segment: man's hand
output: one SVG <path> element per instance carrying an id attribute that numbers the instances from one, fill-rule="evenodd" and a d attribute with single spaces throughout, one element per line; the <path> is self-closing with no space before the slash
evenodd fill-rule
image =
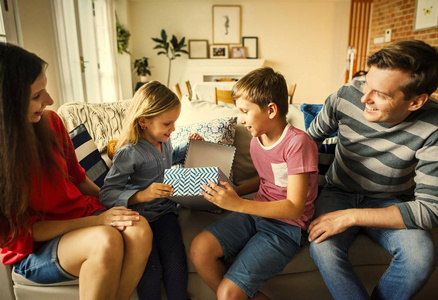
<path id="1" fill-rule="evenodd" d="M 239 211 L 240 204 L 242 203 L 243 199 L 239 197 L 232 187 L 231 187 L 229 183 L 220 181 L 220 184 L 225 187 L 222 187 L 218 185 L 211 181 L 210 180 L 209 185 L 202 185 L 205 191 L 201 191 L 201 193 L 205 199 L 211 202 L 224 209 L 232 211 Z"/>
<path id="2" fill-rule="evenodd" d="M 321 215 L 317 219 L 313 220 L 309 226 L 308 231 L 309 235 L 308 238 L 309 242 L 315 241 L 315 243 L 319 243 L 325 240 L 331 236 L 338 234 L 345 231 L 347 229 L 352 226 L 352 215 L 351 210 L 340 210 Z"/>

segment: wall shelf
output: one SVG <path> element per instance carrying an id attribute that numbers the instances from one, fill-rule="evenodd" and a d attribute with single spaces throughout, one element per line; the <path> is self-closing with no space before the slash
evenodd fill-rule
<path id="1" fill-rule="evenodd" d="M 213 81 L 218 78 L 225 77 L 234 78 L 239 79 L 252 70 L 262 67 L 265 63 L 265 59 L 189 59 L 187 63 L 187 73 L 190 80 L 192 83 L 201 82 Z"/>

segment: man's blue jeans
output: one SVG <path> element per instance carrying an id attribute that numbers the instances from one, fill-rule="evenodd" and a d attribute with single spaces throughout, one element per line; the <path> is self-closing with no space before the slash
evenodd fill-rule
<path id="1" fill-rule="evenodd" d="M 358 234 L 363 233 L 382 246 L 393 256 L 393 260 L 372 293 L 371 299 L 411 299 L 426 283 L 435 267 L 436 250 L 430 231 L 411 229 L 396 230 L 355 226 L 318 244 L 312 242 L 310 246 L 311 255 L 318 267 L 330 292 L 335 299 L 370 299 L 370 297 L 354 271 L 352 266 L 348 259 L 348 249 Z M 315 218 L 322 214 L 337 210 L 355 208 L 376 208 L 387 207 L 401 202 L 397 199 L 379 199 L 342 191 L 334 188 L 324 188 L 316 202 Z"/>

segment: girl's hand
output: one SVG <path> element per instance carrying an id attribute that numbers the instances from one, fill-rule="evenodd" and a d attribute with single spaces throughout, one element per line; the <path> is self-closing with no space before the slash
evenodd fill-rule
<path id="1" fill-rule="evenodd" d="M 139 213 L 123 206 L 114 207 L 104 212 L 98 216 L 99 225 L 103 225 L 110 226 L 114 227 L 121 231 L 125 230 L 125 228 L 133 225 L 133 223 L 139 221 Z"/>
<path id="2" fill-rule="evenodd" d="M 155 199 L 167 197 L 173 194 L 173 187 L 170 185 L 162 183 L 158 183 L 154 182 L 149 187 L 144 190 L 137 193 L 139 202 L 149 202 Z"/>
<path id="3" fill-rule="evenodd" d="M 188 137 L 189 141 L 190 139 L 197 140 L 204 140 L 204 138 L 198 134 L 196 133 L 190 133 Z"/>

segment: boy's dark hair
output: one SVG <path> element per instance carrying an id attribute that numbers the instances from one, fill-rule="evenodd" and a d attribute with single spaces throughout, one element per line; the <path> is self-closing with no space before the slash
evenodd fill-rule
<path id="1" fill-rule="evenodd" d="M 280 116 L 286 116 L 288 112 L 288 94 L 287 85 L 284 77 L 280 73 L 276 72 L 270 67 L 261 67 L 250 72 L 240 79 L 238 81 L 233 87 L 232 94 L 233 99 L 236 100 L 242 97 L 247 100 L 256 104 L 262 109 L 268 106 L 269 103 L 275 103 L 278 108 Z"/>
<path id="2" fill-rule="evenodd" d="M 396 42 L 384 48 L 369 56 L 367 60 L 368 67 L 375 67 L 382 69 L 400 70 L 409 73 L 410 77 L 401 88 L 406 101 L 417 95 L 427 93 L 429 96 L 436 91 L 438 84 L 438 54 L 437 49 L 420 40 L 408 40 Z"/>

